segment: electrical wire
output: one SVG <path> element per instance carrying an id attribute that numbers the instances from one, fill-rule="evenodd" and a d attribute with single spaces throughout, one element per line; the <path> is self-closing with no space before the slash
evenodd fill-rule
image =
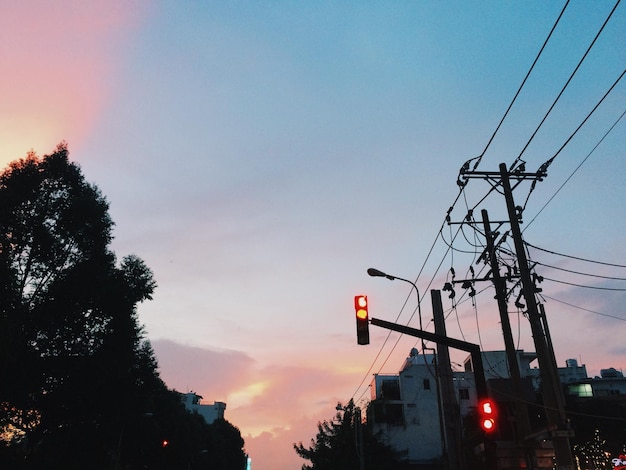
<path id="1" fill-rule="evenodd" d="M 542 165 L 542 168 L 546 169 L 569 143 L 582 127 L 598 108 L 600 105 L 624 76 L 626 73 L 626 68 L 620 75 L 617 79 L 594 107 L 587 115 L 583 121 L 579 125 L 551 158 Z M 526 205 L 529 199 L 531 194 L 535 188 L 536 180 L 532 184 L 523 206 L 522 211 L 525 210 Z"/>
<path id="2" fill-rule="evenodd" d="M 569 143 L 577 133 L 583 126 L 592 115 L 598 108 L 615 87 L 619 83 L 626 73 L 626 68 L 622 72 L 603 96 L 585 118 L 562 145 L 558 150 L 551 158 L 548 162 L 552 162 Z"/>
<path id="3" fill-rule="evenodd" d="M 585 273 L 564 268 L 554 266 L 539 262 L 534 262 L 538 265 L 553 269 L 570 273 L 585 276 L 596 278 L 611 280 L 626 281 L 626 278 L 609 276 L 598 275 L 589 273 Z"/>
<path id="4" fill-rule="evenodd" d="M 369 376 L 369 375 L 382 353 L 382 352 L 391 336 L 392 331 L 390 330 L 374 359 L 354 393 L 352 395 L 352 400 L 355 397 Z M 440 237 L 443 239 L 442 233 L 446 222 L 444 220 L 431 246 L 424 262 L 421 267 L 415 282 L 417 282 L 427 263 L 436 245 L 437 241 Z M 378 370 L 378 374 L 387 362 L 398 344 L 402 336 L 401 333 L 394 345 Z M 396 317 L 395 322 L 397 323 L 405 308 L 412 294 L 410 291 L 401 309 Z M 364 390 L 356 401 L 360 400 L 367 390 L 367 387 Z M 454 202 L 458 201 L 462 191 L 461 189 Z M 415 310 L 407 323 L 408 324 L 415 314 Z M 444 260 L 450 248 L 444 253 Z M 443 263 L 443 259 L 440 265 Z"/>
<path id="5" fill-rule="evenodd" d="M 477 160 L 473 167 L 474 171 L 478 167 L 484 155 L 490 146 L 508 114 L 519 95 L 539 59 L 542 54 L 552 35 L 565 11 L 569 3 L 569 0 L 567 0 L 544 42 L 522 82 L 496 128 L 485 147 L 479 156 L 474 158 Z"/>
<path id="6" fill-rule="evenodd" d="M 528 247 L 530 247 L 543 252 L 549 253 L 555 255 L 577 260 L 597 264 L 621 268 L 626 268 L 626 265 L 623 265 L 605 262 L 587 259 L 570 255 L 560 253 L 550 250 L 538 247 L 528 242 L 524 241 L 524 244 Z"/>
<path id="7" fill-rule="evenodd" d="M 579 164 L 568 177 L 548 200 L 535 215 L 526 225 L 522 232 L 523 233 L 536 219 L 543 211 L 552 201 L 556 196 L 571 179 L 581 167 L 595 151 L 605 139 L 613 130 L 621 120 L 626 114 L 626 109 L 601 138 L 582 161 Z"/>
<path id="8" fill-rule="evenodd" d="M 437 267 L 427 286 L 427 290 L 432 285 L 449 252 L 453 249 L 452 246 L 453 241 L 457 238 L 461 230 L 461 225 L 457 230 L 456 234 L 454 235 L 450 244 L 446 244 L 448 248 L 444 254 L 441 261 Z M 443 229 L 445 221 L 440 228 L 439 232 L 428 253 L 426 260 L 423 264 L 421 269 L 415 282 L 418 280 L 440 236 L 443 241 Z M 403 335 L 400 334 L 382 364 L 380 365 L 377 373 L 379 373 L 388 361 L 398 345 Z M 382 346 L 379 352 L 359 386 L 353 395 L 353 398 L 357 393 L 367 378 L 382 351 Z M 405 324 L 409 325 L 418 309 L 416 308 Z M 463 190 L 462 187 L 455 201 L 456 204 Z M 367 389 L 365 389 L 358 398 L 359 400 L 366 393 Z M 390 331 L 385 341 L 390 337 L 391 332 Z M 396 323 L 399 320 L 400 313 L 396 319 Z M 407 301 L 411 294 L 411 293 L 408 294 Z"/>
<path id="9" fill-rule="evenodd" d="M 616 288 L 596 286 L 584 285 L 565 281 L 561 280 L 554 279 L 543 276 L 543 279 L 549 281 L 553 282 L 572 286 L 577 287 L 590 289 L 610 291 L 615 291 L 626 292 L 626 288 Z"/>
<path id="10" fill-rule="evenodd" d="M 574 308 L 591 313 L 613 319 L 621 321 L 626 322 L 626 318 L 621 317 L 614 315 L 604 313 L 589 309 L 581 307 L 565 301 L 554 298 L 545 294 L 542 294 L 542 298 L 543 297 L 568 306 Z"/>
<path id="11" fill-rule="evenodd" d="M 617 0 L 613 8 L 590 44 L 575 68 L 548 110 L 516 159 L 513 165 L 514 166 L 517 161 L 521 160 L 521 157 L 528 147 L 542 126 L 549 115 L 552 111 L 566 89 L 589 53 L 615 11 L 621 0 Z M 565 143 L 569 142 L 569 140 Z"/>
<path id="12" fill-rule="evenodd" d="M 500 127 L 518 96 L 527 79 L 534 67 L 539 57 L 543 51 L 549 39 L 561 18 L 569 2 L 569 0 L 565 5 L 540 51 L 532 65 L 523 82 L 497 127 L 490 139 L 487 145 L 479 157 L 470 160 L 465 164 L 468 165 L 472 160 L 477 160 L 474 166 L 474 170 L 477 167 L 485 153 L 491 144 Z M 464 232 L 460 229 L 459 229 L 454 237 L 451 237 L 450 243 L 446 242 L 446 241 L 442 231 L 443 223 L 442 226 L 437 234 L 415 281 L 417 283 L 428 261 L 432 255 L 433 250 L 439 238 L 447 245 L 447 249 L 444 255 L 428 285 L 429 287 L 431 286 L 445 259 L 449 253 L 459 252 L 460 250 L 454 248 L 454 242 L 460 231 L 465 236 Z M 381 355 L 391 335 L 391 331 L 390 331 L 361 382 L 353 394 L 353 399 L 358 392 Z M 446 219 L 449 223 L 449 217 L 462 193 L 464 196 L 464 188 L 467 182 L 459 183 L 460 179 L 458 182 L 461 188 L 447 214 Z M 380 365 L 379 371 L 383 368 L 398 344 L 402 334 L 400 336 L 394 345 L 381 366 Z M 571 139 L 576 132 L 580 129 L 589 116 L 588 116 L 574 133 L 559 150 L 552 159 L 554 159 L 558 154 Z M 497 189 L 497 183 L 490 190 L 476 205 L 475 208 L 488 197 L 490 193 Z M 407 299 L 398 314 L 396 321 L 397 322 L 402 314 L 411 295 L 412 294 L 408 294 Z M 415 309 L 408 321 L 407 324 L 409 324 L 418 309 Z M 367 387 L 360 396 L 361 398 L 367 390 Z M 592 112 L 598 107 L 602 100 L 596 106 Z M 464 253 L 472 253 L 470 250 Z M 610 89 L 605 96 L 606 97 L 610 91 Z M 611 89 L 618 83 L 616 82 Z"/>

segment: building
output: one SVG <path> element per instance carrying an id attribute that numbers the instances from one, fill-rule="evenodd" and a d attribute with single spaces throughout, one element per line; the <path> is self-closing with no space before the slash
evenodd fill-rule
<path id="1" fill-rule="evenodd" d="M 437 468 L 444 458 L 446 443 L 445 429 L 439 405 L 441 400 L 438 384 L 437 354 L 420 354 L 414 347 L 397 374 L 375 374 L 371 386 L 371 400 L 367 418 L 374 435 L 378 434 L 382 441 L 405 455 L 412 468 Z M 626 400 L 626 381 L 621 371 L 611 368 L 602 370 L 601 377 L 589 378 L 585 365 L 579 365 L 575 359 L 567 359 L 564 367 L 556 368 L 566 395 L 582 398 L 588 397 Z M 487 351 L 481 353 L 489 394 L 504 407 L 511 409 L 518 392 L 513 390 L 505 351 Z M 453 372 L 453 380 L 456 396 L 456 402 L 461 420 L 466 419 L 475 409 L 478 402 L 471 355 L 464 362 L 462 371 Z M 532 365 L 537 358 L 535 353 L 516 350 L 522 384 L 522 398 L 529 403 L 536 402 L 541 380 L 539 368 Z M 512 438 L 514 426 L 504 420 L 500 436 L 504 439 Z"/>
<path id="2" fill-rule="evenodd" d="M 372 401 L 368 411 L 368 421 L 374 434 L 379 434 L 382 441 L 397 450 L 404 453 L 409 463 L 421 465 L 433 464 L 440 461 L 442 454 L 441 418 L 439 408 L 435 355 L 431 354 L 420 355 L 414 347 L 398 375 L 375 374 L 371 387 Z"/>
<path id="3" fill-rule="evenodd" d="M 600 377 L 589 378 L 584 377 L 573 380 L 567 383 L 566 394 L 572 398 L 582 400 L 592 398 L 603 399 L 622 400 L 626 401 L 626 378 L 624 378 L 623 373 L 611 367 L 600 371 Z"/>
<path id="4" fill-rule="evenodd" d="M 193 392 L 189 392 L 181 395 L 181 399 L 185 407 L 188 411 L 197 413 L 202 416 L 207 424 L 211 424 L 217 419 L 224 419 L 224 414 L 226 407 L 226 403 L 220 402 L 215 402 L 211 405 L 207 404 L 201 404 L 200 401 L 203 397 Z"/>

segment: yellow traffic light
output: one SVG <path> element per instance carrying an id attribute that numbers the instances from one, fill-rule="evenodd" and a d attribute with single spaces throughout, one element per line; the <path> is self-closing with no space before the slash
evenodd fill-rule
<path id="1" fill-rule="evenodd" d="M 363 295 L 358 295 L 354 297 L 357 331 L 357 343 L 360 345 L 364 345 L 369 344 L 369 326 L 368 303 L 367 296 Z"/>

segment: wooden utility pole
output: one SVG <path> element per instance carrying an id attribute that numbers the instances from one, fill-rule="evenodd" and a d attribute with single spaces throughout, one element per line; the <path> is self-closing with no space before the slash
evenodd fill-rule
<path id="1" fill-rule="evenodd" d="M 573 434 L 568 428 L 564 405 L 564 400 L 556 363 L 543 306 L 539 306 L 536 297 L 537 288 L 532 277 L 520 228 L 522 208 L 515 206 L 512 189 L 524 180 L 540 181 L 547 176 L 548 161 L 535 172 L 526 172 L 523 165 L 509 171 L 504 163 L 499 164 L 499 171 L 469 171 L 469 165 L 464 165 L 461 169 L 458 182 L 462 187 L 469 178 L 481 178 L 487 180 L 494 188 L 501 187 L 505 198 L 510 227 L 519 269 L 519 275 L 522 291 L 527 307 L 527 313 L 531 329 L 540 370 L 542 392 L 548 429 L 542 430 L 542 434 L 550 436 L 555 450 L 556 470 L 574 470 L 574 462 L 568 437 Z M 496 258 L 490 258 L 494 283 L 500 310 L 507 353 L 512 349 L 507 331 L 508 316 L 503 314 L 506 310 L 505 298 L 503 292 L 506 288 L 503 279 L 498 279 L 499 275 Z M 487 234 L 487 252 L 493 251 L 493 239 L 485 211 L 483 214 L 485 230 Z M 509 359 L 512 379 L 515 373 L 514 366 L 516 361 Z M 522 435 L 526 425 L 521 422 L 520 438 L 527 437 Z M 510 183 L 515 180 L 514 187 Z"/>
<path id="2" fill-rule="evenodd" d="M 570 445 L 566 430 L 566 418 L 562 390 L 552 351 L 549 346 L 536 299 L 536 286 L 532 279 L 520 228 L 518 212 L 514 202 L 507 166 L 503 163 L 499 167 L 502 186 L 506 202 L 510 225 L 520 272 L 523 294 L 526 301 L 527 311 L 538 359 L 542 383 L 542 389 L 546 414 L 548 425 L 548 429 L 552 434 L 556 460 L 556 468 L 560 470 L 574 470 L 574 463 Z"/>
<path id="3" fill-rule="evenodd" d="M 496 293 L 496 298 L 498 305 L 506 352 L 510 375 L 513 385 L 513 389 L 515 404 L 515 426 L 517 441 L 523 441 L 530 433 L 530 427 L 528 409 L 523 397 L 523 390 L 521 376 L 516 349 L 514 343 L 508 312 L 508 308 L 506 286 L 506 280 L 501 277 L 499 270 L 500 268 L 498 259 L 496 255 L 494 243 L 495 235 L 491 230 L 490 223 L 487 211 L 483 209 L 481 212 L 484 226 L 486 241 L 486 254 L 491 267 L 492 279 Z"/>
<path id="4" fill-rule="evenodd" d="M 437 347 L 441 400 L 445 429 L 445 436 L 447 443 L 447 468 L 450 470 L 465 470 L 466 466 L 463 458 L 462 441 L 462 432 L 459 406 L 456 399 L 448 345 L 439 343 L 438 342 Z M 447 337 L 445 322 L 440 290 L 431 290 L 431 296 L 435 334 Z"/>

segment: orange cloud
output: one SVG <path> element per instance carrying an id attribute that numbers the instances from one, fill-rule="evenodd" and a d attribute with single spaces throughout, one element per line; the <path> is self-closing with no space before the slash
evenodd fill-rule
<path id="1" fill-rule="evenodd" d="M 362 377 L 362 368 L 351 373 L 346 369 L 329 367 L 334 361 L 321 359 L 315 364 L 304 364 L 306 355 L 277 356 L 280 363 L 262 363 L 239 351 L 225 350 L 216 350 L 184 345 L 168 340 L 161 339 L 152 342 L 158 361 L 161 376 L 168 386 L 183 391 L 192 389 L 204 397 L 204 402 L 223 401 L 227 402 L 226 419 L 239 428 L 245 440 L 246 450 L 253 459 L 253 467 L 281 470 L 300 467 L 304 461 L 298 457 L 293 448 L 293 444 L 302 441 L 306 446 L 316 433 L 318 421 L 334 417 L 336 402 L 347 400 L 346 396 L 337 397 L 338 394 L 346 395 L 354 391 L 354 386 Z"/>
<path id="2" fill-rule="evenodd" d="M 86 2 L 60 0 L 53 2 L 23 1 L 17 2 L 4 2 L 0 9 L 0 25 L 4 38 L 0 47 L 0 72 L 3 78 L 3 85 L 0 91 L 0 166 L 23 156 L 32 148 L 42 154 L 52 151 L 60 141 L 78 142 L 87 136 L 110 95 L 113 75 L 119 65 L 120 47 L 144 13 L 144 2 L 127 2 L 119 0 L 101 0 Z"/>

